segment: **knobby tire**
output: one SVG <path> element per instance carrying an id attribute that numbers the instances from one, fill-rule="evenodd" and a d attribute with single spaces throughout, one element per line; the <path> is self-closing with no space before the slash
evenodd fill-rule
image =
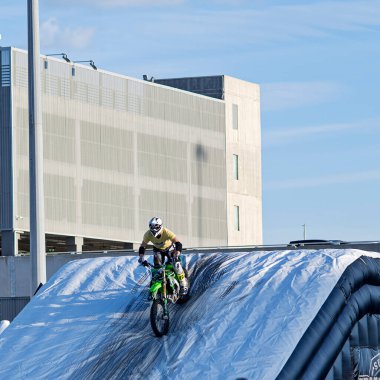
<path id="1" fill-rule="evenodd" d="M 164 312 L 164 305 L 162 300 L 154 300 L 151 306 L 150 313 L 150 318 L 151 326 L 153 331 L 157 337 L 161 337 L 168 334 L 169 329 L 169 314 L 167 319 L 162 319 Z"/>

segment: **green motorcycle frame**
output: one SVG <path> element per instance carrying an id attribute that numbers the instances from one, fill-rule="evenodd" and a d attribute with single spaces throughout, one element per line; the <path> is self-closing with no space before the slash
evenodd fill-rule
<path id="1" fill-rule="evenodd" d="M 166 263 L 159 267 L 155 267 L 146 261 L 142 265 L 149 267 L 151 271 L 152 277 L 150 288 L 150 297 L 152 301 L 150 312 L 150 321 L 153 332 L 158 338 L 168 334 L 170 324 L 169 311 L 169 303 L 175 303 L 180 300 L 180 285 L 178 279 L 171 263 Z"/>

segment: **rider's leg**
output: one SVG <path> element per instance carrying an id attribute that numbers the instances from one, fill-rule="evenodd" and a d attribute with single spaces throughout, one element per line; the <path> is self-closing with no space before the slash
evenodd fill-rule
<path id="1" fill-rule="evenodd" d="M 155 260 L 156 260 L 156 256 L 157 252 L 159 253 L 159 258 L 157 262 L 161 263 L 157 265 L 162 265 L 162 264 L 165 259 L 166 256 L 168 260 L 168 261 L 173 263 L 173 269 L 176 274 L 179 281 L 180 287 L 180 294 L 185 296 L 188 292 L 188 281 L 186 277 L 179 258 L 173 258 L 172 253 L 169 248 L 167 251 L 155 251 Z M 155 262 L 155 266 L 156 265 L 156 261 Z"/>
<path id="2" fill-rule="evenodd" d="M 154 266 L 161 266 L 163 264 L 165 257 L 165 256 L 164 252 L 157 250 L 154 249 Z"/>

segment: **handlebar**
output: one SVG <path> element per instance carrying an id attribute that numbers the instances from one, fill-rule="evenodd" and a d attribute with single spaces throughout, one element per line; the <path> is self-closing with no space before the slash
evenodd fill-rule
<path id="1" fill-rule="evenodd" d="M 161 268 L 166 267 L 167 263 L 165 263 L 162 265 L 158 267 L 155 266 L 150 263 L 146 260 L 144 260 L 141 264 L 142 266 L 147 267 L 158 269 Z"/>
<path id="2" fill-rule="evenodd" d="M 155 267 L 151 264 L 146 260 L 145 260 L 140 264 L 143 265 L 145 267 L 152 267 L 150 268 Z"/>

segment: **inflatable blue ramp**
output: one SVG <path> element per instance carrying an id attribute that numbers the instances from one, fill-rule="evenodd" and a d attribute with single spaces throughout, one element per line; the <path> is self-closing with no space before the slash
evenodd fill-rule
<path id="1" fill-rule="evenodd" d="M 377 253 L 341 249 L 337 250 L 301 250 L 265 252 L 205 253 L 186 255 L 185 260 L 191 279 L 191 299 L 183 305 L 172 305 L 170 310 L 171 322 L 169 334 L 162 338 L 155 337 L 151 329 L 149 318 L 150 303 L 148 299 L 149 272 L 132 257 L 115 257 L 75 260 L 67 264 L 53 276 L 0 336 L 0 379 L 168 379 L 282 379 L 361 379 L 380 376 L 380 260 Z"/>

